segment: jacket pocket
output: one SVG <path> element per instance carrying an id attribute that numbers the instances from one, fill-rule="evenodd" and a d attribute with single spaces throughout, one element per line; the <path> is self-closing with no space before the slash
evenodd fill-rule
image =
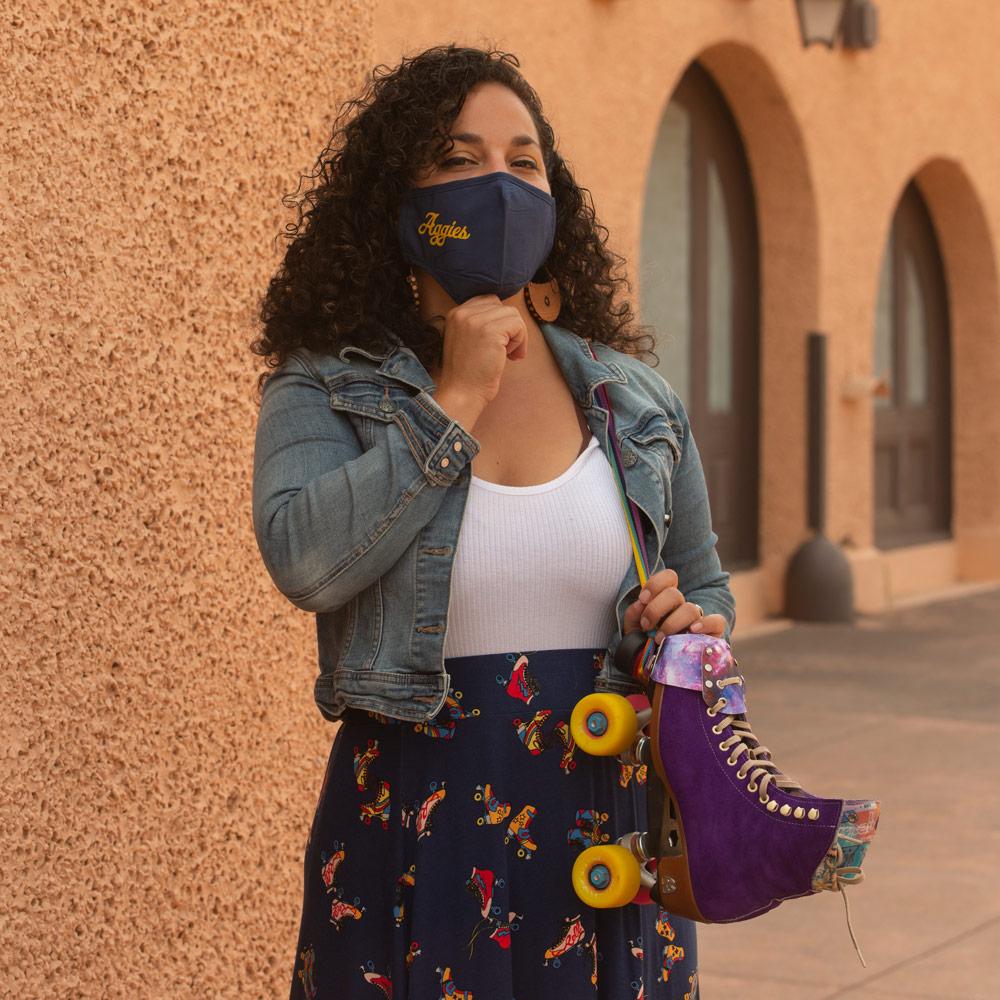
<path id="1" fill-rule="evenodd" d="M 380 648 L 385 626 L 382 587 L 382 577 L 375 581 L 373 589 L 373 601 L 374 605 L 372 617 L 373 621 L 370 645 L 371 651 L 366 660 L 366 669 L 372 669 Z"/>
<path id="2" fill-rule="evenodd" d="M 408 394 L 395 383 L 391 383 L 360 372 L 342 372 L 325 380 L 329 394 L 331 407 L 360 416 L 367 417 L 386 423 L 393 420 L 397 411 L 405 406 Z"/>
<path id="3" fill-rule="evenodd" d="M 680 436 L 680 426 L 674 424 L 663 410 L 654 409 L 641 416 L 634 429 L 627 432 L 625 436 L 632 442 L 641 456 L 654 459 L 670 477 L 681 457 Z"/>

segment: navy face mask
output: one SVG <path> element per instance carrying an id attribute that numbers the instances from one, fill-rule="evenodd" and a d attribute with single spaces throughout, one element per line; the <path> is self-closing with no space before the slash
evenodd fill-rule
<path id="1" fill-rule="evenodd" d="M 397 231 L 405 260 L 428 271 L 457 304 L 475 295 L 492 293 L 505 300 L 528 284 L 549 256 L 555 237 L 555 200 L 550 194 L 509 173 L 500 172 L 408 190 L 401 201 Z"/>

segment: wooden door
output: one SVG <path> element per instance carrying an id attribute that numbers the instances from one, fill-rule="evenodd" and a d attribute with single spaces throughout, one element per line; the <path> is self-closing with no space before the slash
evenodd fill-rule
<path id="1" fill-rule="evenodd" d="M 946 283 L 936 235 L 928 209 L 914 182 L 908 183 L 894 215 L 881 271 L 875 342 L 875 371 L 889 383 L 890 395 L 875 398 L 875 541 L 879 547 L 888 548 L 948 537 L 951 532 L 951 430 L 949 326 Z"/>

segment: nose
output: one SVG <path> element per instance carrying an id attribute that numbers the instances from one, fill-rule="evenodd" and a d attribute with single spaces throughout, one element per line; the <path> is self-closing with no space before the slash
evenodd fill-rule
<path id="1" fill-rule="evenodd" d="M 484 161 L 484 173 L 501 172 L 513 172 L 508 164 L 503 150 L 499 149 L 490 149 L 486 154 Z"/>

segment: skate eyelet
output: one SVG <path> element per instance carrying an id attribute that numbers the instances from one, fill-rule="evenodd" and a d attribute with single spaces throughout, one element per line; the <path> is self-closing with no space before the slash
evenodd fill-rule
<path id="1" fill-rule="evenodd" d="M 727 756 L 727 763 L 731 766 L 735 766 L 739 761 L 731 756 Z"/>
<path id="2" fill-rule="evenodd" d="M 758 784 L 754 781 L 750 781 L 747 786 L 748 790 L 755 793 L 758 789 Z"/>
<path id="3" fill-rule="evenodd" d="M 719 749 L 723 751 L 728 751 L 729 747 L 728 743 L 728 739 L 719 744 Z"/>
<path id="4" fill-rule="evenodd" d="M 718 724 L 712 726 L 712 732 L 718 735 L 722 733 L 722 728 L 720 728 Z"/>

